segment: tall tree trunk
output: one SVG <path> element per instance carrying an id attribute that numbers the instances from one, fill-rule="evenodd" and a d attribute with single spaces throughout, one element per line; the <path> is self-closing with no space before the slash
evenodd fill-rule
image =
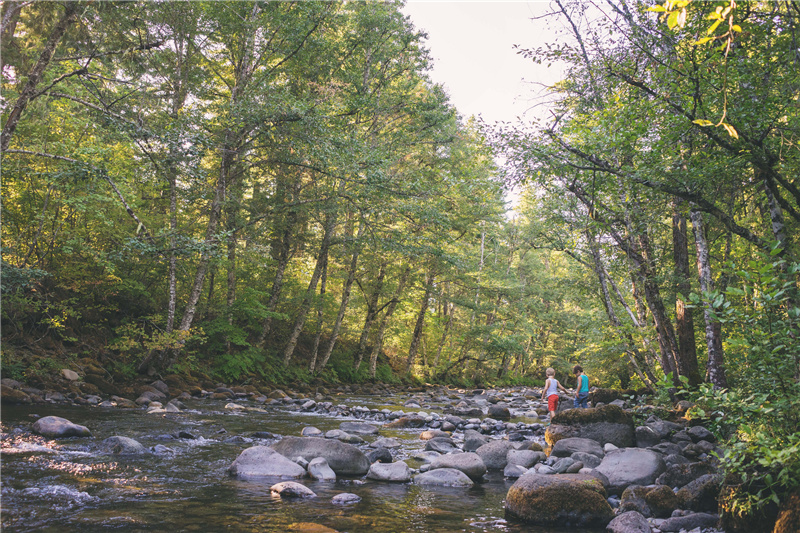
<path id="1" fill-rule="evenodd" d="M 443 330 L 442 335 L 437 347 L 437 350 L 434 362 L 434 368 L 438 367 L 443 349 L 446 343 L 452 324 L 454 311 L 451 303 L 445 299 L 443 307 L 444 312 L 447 317 Z"/>
<path id="2" fill-rule="evenodd" d="M 331 214 L 326 216 L 324 233 L 314 272 L 310 281 L 303 300 L 300 307 L 289 341 L 284 351 L 283 362 L 285 366 L 288 366 L 296 347 L 297 342 L 302 331 L 308 314 L 316 287 L 322 273 L 323 268 L 327 258 L 330 244 L 336 223 L 336 216 Z"/>
<path id="3" fill-rule="evenodd" d="M 395 310 L 404 289 L 406 283 L 411 271 L 411 266 L 407 266 L 403 272 L 398 282 L 398 285 L 382 319 L 376 337 L 376 341 L 370 356 L 370 375 L 373 379 L 376 374 L 376 367 L 378 357 L 382 348 L 385 331 L 389 321 Z"/>
<path id="4" fill-rule="evenodd" d="M 263 320 L 261 333 L 257 342 L 257 348 L 263 348 L 272 326 L 272 313 L 274 313 L 282 291 L 285 271 L 288 265 L 292 250 L 291 239 L 296 219 L 296 213 L 291 213 L 287 216 L 281 236 L 279 249 L 277 255 L 276 271 L 274 276 L 269 300 L 266 305 L 267 317 Z"/>
<path id="5" fill-rule="evenodd" d="M 707 372 L 707 378 L 715 388 L 727 388 L 727 381 L 725 372 L 721 325 L 712 315 L 712 307 L 707 295 L 715 289 L 711 273 L 709 248 L 707 242 L 703 215 L 699 210 L 692 208 L 690 213 L 697 252 L 697 265 L 700 283 L 700 288 L 703 295 L 704 308 L 705 336 L 708 353 Z"/>
<path id="6" fill-rule="evenodd" d="M 679 346 L 678 355 L 678 369 L 681 374 L 687 377 L 691 386 L 697 386 L 702 380 L 698 370 L 693 318 L 691 308 L 686 308 L 686 303 L 683 299 L 691 290 L 691 274 L 689 270 L 689 256 L 686 219 L 681 212 L 683 201 L 676 198 L 673 202 L 673 253 L 675 265 L 675 272 L 676 288 L 679 295 L 676 299 L 676 321 Z"/>
<path id="7" fill-rule="evenodd" d="M 430 302 L 430 296 L 432 289 L 435 276 L 433 272 L 428 272 L 425 278 L 425 288 L 423 296 L 411 340 L 406 366 L 406 374 L 410 373 L 411 367 L 417 354 L 425 320 L 425 316 Z"/>
<path id="8" fill-rule="evenodd" d="M 362 361 L 364 353 L 365 353 L 370 331 L 373 323 L 379 311 L 377 304 L 383 289 L 383 283 L 388 263 L 384 260 L 380 265 L 378 274 L 371 293 L 367 301 L 367 311 L 364 324 L 362 328 L 355 360 L 354 367 L 357 372 Z"/>
<path id="9" fill-rule="evenodd" d="M 349 304 L 352 288 L 356 274 L 358 260 L 361 249 L 361 241 L 366 224 L 363 220 L 358 229 L 355 239 L 354 246 L 347 278 L 343 287 L 342 298 L 338 314 L 334 323 L 329 342 L 319 365 L 318 369 L 311 368 L 312 373 L 316 371 L 321 372 L 325 367 L 331 355 L 339 334 L 342 325 L 343 319 Z"/>
<path id="10" fill-rule="evenodd" d="M 322 272 L 320 284 L 319 299 L 317 307 L 317 319 L 316 330 L 309 367 L 309 370 L 312 374 L 315 370 L 319 349 L 323 326 L 323 319 L 324 303 L 326 291 L 328 266 L 328 258 L 326 257 Z"/>
<path id="11" fill-rule="evenodd" d="M 6 151 L 23 112 L 30 101 L 36 96 L 37 88 L 42 79 L 56 49 L 67 30 L 77 19 L 78 12 L 83 8 L 83 2 L 70 2 L 59 3 L 66 9 L 53 28 L 36 63 L 27 74 L 27 81 L 10 112 L 0 135 L 0 153 Z"/>

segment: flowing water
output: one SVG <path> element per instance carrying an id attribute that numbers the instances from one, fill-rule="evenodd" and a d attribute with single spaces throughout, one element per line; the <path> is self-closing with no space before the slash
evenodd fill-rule
<path id="1" fill-rule="evenodd" d="M 522 532 L 551 533 L 563 530 L 530 527 L 504 518 L 504 497 L 514 480 L 504 479 L 501 472 L 492 472 L 471 489 L 423 488 L 410 483 L 399 484 L 358 479 L 340 479 L 334 482 L 301 481 L 318 495 L 315 499 L 285 500 L 272 496 L 269 487 L 280 479 L 242 480 L 231 478 L 226 470 L 243 449 L 255 445 L 269 445 L 276 440 L 252 438 L 253 432 L 264 431 L 279 435 L 299 435 L 303 427 L 314 426 L 324 431 L 337 428 L 346 418 L 291 411 L 279 406 L 263 406 L 245 411 L 226 410 L 224 401 L 190 400 L 183 413 L 149 414 L 142 410 L 43 404 L 28 406 L 4 406 L 2 413 L 2 529 L 7 532 L 182 531 L 281 532 L 285 531 L 374 533 L 381 532 Z M 30 426 L 39 417 L 50 415 L 62 417 L 91 429 L 93 437 L 49 440 L 30 434 Z M 412 457 L 426 445 L 419 437 L 420 429 L 410 430 L 381 430 L 381 436 L 396 437 L 403 445 L 393 452 L 396 460 L 406 460 L 413 469 L 421 465 Z M 133 438 L 149 449 L 159 446 L 160 452 L 129 456 L 111 455 L 100 445 L 105 438 L 118 435 Z M 376 397 L 352 397 L 342 402 L 348 405 L 395 409 L 402 405 L 386 398 L 376 401 Z M 331 497 L 343 492 L 356 493 L 362 501 L 346 505 L 331 504 Z M 197 438 L 169 438 L 181 432 L 188 433 Z M 366 436 L 367 442 L 378 437 Z"/>

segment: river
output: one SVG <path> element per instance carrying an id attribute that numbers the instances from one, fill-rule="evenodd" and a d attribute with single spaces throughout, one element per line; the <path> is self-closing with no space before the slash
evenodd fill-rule
<path id="1" fill-rule="evenodd" d="M 225 401 L 194 399 L 185 401 L 186 409 L 180 413 L 148 414 L 145 410 L 48 404 L 2 407 L 2 529 L 7 532 L 87 532 L 100 531 L 143 532 L 147 531 L 328 532 L 374 533 L 379 532 L 491 532 L 578 533 L 586 530 L 537 528 L 505 519 L 504 498 L 514 479 L 504 479 L 502 472 L 491 472 L 471 489 L 423 488 L 410 483 L 397 484 L 359 479 L 339 479 L 335 482 L 301 481 L 318 495 L 315 499 L 285 500 L 272 496 L 269 486 L 280 480 L 240 480 L 229 477 L 226 470 L 243 449 L 255 445 L 269 445 L 276 440 L 252 438 L 254 432 L 268 432 L 283 436 L 299 436 L 302 429 L 311 425 L 325 431 L 338 428 L 341 422 L 355 418 L 299 412 L 289 405 L 262 405 L 236 399 L 249 410 L 231 410 Z M 91 429 L 93 437 L 49 440 L 30 434 L 30 425 L 39 417 L 50 415 L 62 417 Z M 381 430 L 381 437 L 395 437 L 403 444 L 393 452 L 396 460 L 405 460 L 414 469 L 423 464 L 413 458 L 426 444 L 419 437 L 421 429 Z M 128 456 L 112 455 L 102 449 L 102 440 L 115 435 L 130 437 L 159 452 Z M 393 397 L 356 396 L 335 399 L 337 403 L 372 408 L 403 409 L 404 395 Z M 343 492 L 355 493 L 362 498 L 357 504 L 333 505 L 331 497 Z M 172 438 L 182 432 L 187 438 Z"/>

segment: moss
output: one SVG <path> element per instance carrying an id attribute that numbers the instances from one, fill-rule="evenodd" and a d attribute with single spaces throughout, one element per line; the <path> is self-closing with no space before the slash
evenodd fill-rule
<path id="1" fill-rule="evenodd" d="M 572 409 L 556 414 L 552 420 L 552 424 L 569 425 L 587 424 L 591 423 L 600 422 L 627 424 L 633 424 L 633 419 L 631 415 L 618 406 L 614 405 L 606 405 L 598 408 L 580 409 Z"/>
<path id="2" fill-rule="evenodd" d="M 645 496 L 645 500 L 653 515 L 658 518 L 666 518 L 670 517 L 673 510 L 679 507 L 679 499 L 668 485 L 659 485 L 648 492 Z"/>
<path id="3" fill-rule="evenodd" d="M 510 514 L 528 522 L 554 525 L 605 526 L 613 517 L 613 511 L 607 502 L 605 490 L 599 480 L 584 475 L 564 475 L 538 476 L 522 477 L 509 491 L 506 500 L 506 509 Z"/>
<path id="4" fill-rule="evenodd" d="M 793 494 L 785 501 L 780 510 L 778 518 L 773 533 L 792 533 L 800 531 L 800 492 Z"/>

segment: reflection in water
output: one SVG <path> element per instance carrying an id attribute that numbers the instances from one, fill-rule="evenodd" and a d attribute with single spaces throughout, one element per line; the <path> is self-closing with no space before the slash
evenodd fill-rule
<path id="1" fill-rule="evenodd" d="M 303 427 L 312 425 L 324 431 L 337 428 L 344 419 L 275 409 L 226 411 L 224 402 L 190 401 L 187 413 L 153 415 L 137 410 L 45 405 L 4 407 L 0 448 L 2 455 L 2 529 L 11 532 L 87 532 L 112 530 L 121 532 L 188 531 L 283 532 L 289 531 L 370 533 L 412 531 L 419 532 L 554 532 L 504 521 L 503 499 L 512 483 L 497 472 L 489 474 L 484 482 L 470 489 L 426 489 L 410 484 L 384 483 L 343 478 L 333 483 L 302 480 L 318 497 L 298 500 L 282 500 L 271 495 L 270 486 L 279 480 L 240 480 L 229 477 L 226 469 L 245 447 L 273 444 L 274 440 L 253 438 L 255 431 L 282 435 L 299 435 Z M 28 433 L 37 416 L 57 415 L 90 428 L 93 438 L 48 440 Z M 380 436 L 396 437 L 403 445 L 393 452 L 397 460 L 408 460 L 413 468 L 421 464 L 409 459 L 424 448 L 418 429 L 382 431 Z M 127 456 L 111 455 L 100 445 L 104 439 L 117 435 L 133 438 L 155 453 Z M 387 405 L 385 398 L 353 398 L 337 400 L 348 405 L 400 409 L 403 404 Z M 344 492 L 355 493 L 363 499 L 357 503 L 336 506 L 330 498 Z M 196 437 L 175 439 L 181 431 Z M 366 436 L 369 442 L 379 436 Z"/>

